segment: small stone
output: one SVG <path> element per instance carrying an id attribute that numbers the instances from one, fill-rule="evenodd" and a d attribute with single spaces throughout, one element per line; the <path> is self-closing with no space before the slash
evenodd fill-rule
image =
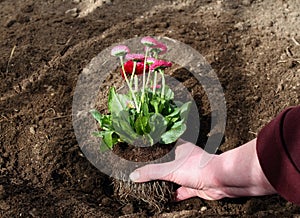
<path id="1" fill-rule="evenodd" d="M 253 0 L 242 0 L 242 5 L 247 6 L 251 5 L 251 4 Z"/>
<path id="2" fill-rule="evenodd" d="M 6 158 L 9 157 L 9 153 L 7 152 L 3 153 L 2 152 L 2 157 Z"/>
<path id="3" fill-rule="evenodd" d="M 76 4 L 78 4 L 82 1 L 80 0 L 73 0 L 72 2 Z"/>
<path id="4" fill-rule="evenodd" d="M 134 210 L 133 204 L 129 203 L 125 205 L 122 209 L 123 214 L 131 214 L 135 211 Z"/>
<path id="5" fill-rule="evenodd" d="M 108 197 L 104 197 L 101 201 L 101 205 L 106 206 L 107 206 L 111 205 L 111 201 Z"/>
<path id="6" fill-rule="evenodd" d="M 254 101 L 259 102 L 261 99 L 261 97 L 257 96 L 255 96 L 253 97 Z"/>
<path id="7" fill-rule="evenodd" d="M 201 212 L 203 212 L 207 210 L 207 207 L 206 206 L 202 206 L 200 209 Z"/>
<path id="8" fill-rule="evenodd" d="M 161 23 L 160 23 L 159 27 L 162 28 L 167 28 L 171 25 L 167 22 L 163 22 Z"/>
<path id="9" fill-rule="evenodd" d="M 245 29 L 245 23 L 243 22 L 239 22 L 235 24 L 234 27 L 234 28 L 239 30 L 242 31 Z"/>
<path id="10" fill-rule="evenodd" d="M 21 24 L 28 23 L 30 21 L 30 17 L 22 14 L 18 14 L 16 17 L 17 22 L 19 22 Z"/>
<path id="11" fill-rule="evenodd" d="M 26 5 L 25 7 L 21 8 L 21 11 L 24 13 L 29 13 L 33 12 L 34 9 L 33 5 Z"/>
<path id="12" fill-rule="evenodd" d="M 65 10 L 65 14 L 67 14 L 73 17 L 77 17 L 79 15 L 79 11 L 78 8 L 73 8 L 71 9 L 70 9 L 66 11 Z"/>
<path id="13" fill-rule="evenodd" d="M 268 27 L 273 27 L 274 26 L 274 22 L 273 21 L 269 21 L 267 24 Z"/>
<path id="14" fill-rule="evenodd" d="M 39 215 L 39 211 L 35 208 L 34 208 L 28 212 L 32 217 L 41 217 Z"/>
<path id="15" fill-rule="evenodd" d="M 7 21 L 5 25 L 5 27 L 9 28 L 9 27 L 13 26 L 16 22 L 16 19 L 11 19 Z"/>
<path id="16" fill-rule="evenodd" d="M 34 135 L 36 132 L 34 127 L 32 127 L 34 126 L 30 127 L 29 132 L 30 130 L 30 133 Z"/>
<path id="17" fill-rule="evenodd" d="M 3 185 L 0 185 L 0 200 L 4 199 L 6 196 L 5 190 Z"/>
<path id="18" fill-rule="evenodd" d="M 0 209 L 6 211 L 10 209 L 11 208 L 9 204 L 8 205 L 5 201 L 1 200 L 3 201 L 0 201 Z"/>
<path id="19" fill-rule="evenodd" d="M 94 180 L 91 178 L 86 178 L 88 179 L 84 179 L 82 180 L 82 184 L 80 186 L 82 191 L 86 193 L 90 193 L 95 189 L 94 184 Z"/>
<path id="20" fill-rule="evenodd" d="M 111 5 L 112 4 L 112 0 L 104 0 L 103 3 L 109 5 Z"/>

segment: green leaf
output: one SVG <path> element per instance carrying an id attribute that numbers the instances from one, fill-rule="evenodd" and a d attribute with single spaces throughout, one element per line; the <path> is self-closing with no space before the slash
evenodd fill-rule
<path id="1" fill-rule="evenodd" d="M 100 146 L 100 152 L 104 152 L 108 150 L 111 150 L 106 144 L 102 138 L 102 140 Z"/>
<path id="2" fill-rule="evenodd" d="M 161 137 L 165 132 L 166 131 L 168 122 L 166 120 L 161 114 L 154 114 L 150 117 L 149 121 L 149 125 L 151 129 L 149 135 L 152 139 L 153 142 L 151 143 L 155 143 L 159 141 Z"/>
<path id="3" fill-rule="evenodd" d="M 159 98 L 159 104 L 158 109 L 159 113 L 162 113 L 162 111 L 168 108 L 168 105 L 165 99 L 163 99 Z"/>
<path id="4" fill-rule="evenodd" d="M 143 137 L 143 144 L 148 147 L 153 145 L 158 141 L 154 141 L 150 134 L 144 134 Z"/>
<path id="5" fill-rule="evenodd" d="M 149 133 L 150 132 L 150 128 L 148 123 L 149 117 L 147 116 L 139 116 L 136 120 L 135 125 L 135 129 L 137 134 L 142 135 L 146 133 Z"/>
<path id="6" fill-rule="evenodd" d="M 179 108 L 175 108 L 172 113 L 168 114 L 166 117 L 170 119 L 173 118 L 175 118 L 176 116 L 176 118 L 179 117 L 180 117 L 180 109 Z"/>
<path id="7" fill-rule="evenodd" d="M 117 115 L 113 115 L 112 118 L 113 128 L 114 126 L 115 131 L 120 137 L 122 140 L 130 144 L 132 144 L 139 136 L 134 130 L 130 124 L 129 117 L 129 112 L 127 111 L 119 111 L 121 112 Z"/>
<path id="8" fill-rule="evenodd" d="M 99 112 L 95 109 L 91 110 L 90 112 L 94 118 L 99 124 L 102 129 L 105 130 L 113 130 L 111 119 L 111 116 L 109 115 L 104 115 Z"/>
<path id="9" fill-rule="evenodd" d="M 169 100 L 173 100 L 174 98 L 174 93 L 170 88 L 170 87 L 166 85 L 165 88 L 165 97 L 164 95 L 165 99 Z"/>
<path id="10" fill-rule="evenodd" d="M 178 121 L 181 120 L 179 112 L 180 112 L 179 110 L 175 112 L 178 112 L 176 113 L 172 113 L 172 116 L 167 116 L 165 117 L 168 122 L 168 126 L 171 127 Z"/>
<path id="11" fill-rule="evenodd" d="M 168 116 L 170 114 L 174 112 L 174 110 L 178 107 L 172 102 L 173 101 L 167 100 L 163 102 L 162 101 L 163 105 L 160 105 L 160 113 L 164 116 Z"/>
<path id="12" fill-rule="evenodd" d="M 180 113 L 180 117 L 181 119 L 173 124 L 171 127 L 171 129 L 162 135 L 161 140 L 162 143 L 167 144 L 174 142 L 184 133 L 186 129 L 186 125 L 185 123 L 187 119 L 189 110 L 190 110 L 191 102 L 187 102 L 183 104 L 182 104 L 180 108 L 179 109 Z"/>
<path id="13" fill-rule="evenodd" d="M 185 131 L 186 129 L 186 125 L 180 121 L 176 123 L 175 123 L 171 129 L 163 134 L 161 137 L 161 142 L 165 144 L 169 144 L 176 141 Z"/>
<path id="14" fill-rule="evenodd" d="M 100 127 L 105 130 L 113 130 L 113 128 L 112 124 L 111 115 L 102 115 L 102 123 Z"/>
<path id="15" fill-rule="evenodd" d="M 102 138 L 104 133 L 104 131 L 99 131 L 101 132 L 93 132 L 92 134 L 93 136 Z"/>
<path id="16" fill-rule="evenodd" d="M 179 108 L 180 110 L 180 116 L 183 121 L 184 119 L 184 122 L 187 120 L 189 111 L 190 111 L 191 104 L 192 102 L 190 101 L 185 103 Z"/>
<path id="17" fill-rule="evenodd" d="M 141 110 L 144 116 L 148 116 L 149 114 L 148 102 L 144 102 L 141 106 Z"/>
<path id="18" fill-rule="evenodd" d="M 157 99 L 154 99 L 150 101 L 150 104 L 154 107 L 155 113 L 159 113 L 159 108 L 158 110 L 159 101 L 158 103 Z"/>
<path id="19" fill-rule="evenodd" d="M 106 144 L 108 148 L 112 149 L 113 145 L 117 143 L 117 139 L 118 138 L 114 137 L 113 136 L 115 132 L 113 131 L 104 131 L 103 136 L 103 142 Z"/>
<path id="20" fill-rule="evenodd" d="M 134 104 L 130 99 L 128 95 L 124 94 L 118 94 L 117 92 L 116 96 L 118 97 L 119 101 L 121 104 L 123 108 L 123 109 L 127 108 L 127 104 L 130 102 L 132 102 L 132 104 Z"/>
<path id="21" fill-rule="evenodd" d="M 102 114 L 98 111 L 96 109 L 92 109 L 91 111 L 90 109 L 90 112 L 94 119 L 95 119 L 100 125 L 102 121 L 101 117 L 102 119 Z"/>
<path id="22" fill-rule="evenodd" d="M 101 131 L 99 132 L 93 132 L 92 134 L 93 136 L 102 138 L 100 146 L 100 151 L 103 152 L 107 150 L 108 150 L 112 149 L 115 144 L 119 141 L 119 136 L 113 131 Z"/>
<path id="23" fill-rule="evenodd" d="M 119 98 L 118 94 L 116 92 L 114 87 L 111 87 L 109 92 L 108 101 L 108 108 L 111 113 L 117 114 L 121 111 L 125 109 L 124 105 L 122 103 Z"/>

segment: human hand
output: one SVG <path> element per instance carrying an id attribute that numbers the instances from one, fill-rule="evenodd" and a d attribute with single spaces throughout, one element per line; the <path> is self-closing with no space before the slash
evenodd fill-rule
<path id="1" fill-rule="evenodd" d="M 211 172 L 209 163 L 214 159 L 216 155 L 210 154 L 192 143 L 179 140 L 175 153 L 175 160 L 170 162 L 159 164 L 150 164 L 140 168 L 131 173 L 130 176 L 131 180 L 135 182 L 144 182 L 152 180 L 164 180 L 173 182 L 182 186 L 175 192 L 175 200 L 178 201 L 197 196 L 209 200 L 216 200 L 225 197 L 217 191 L 215 181 L 213 177 L 213 173 Z"/>
<path id="2" fill-rule="evenodd" d="M 256 152 L 256 138 L 246 144 L 218 155 L 210 154 L 190 142 L 180 141 L 178 146 L 175 151 L 175 160 L 166 163 L 158 164 L 150 164 L 137 169 L 130 174 L 130 179 L 135 182 L 144 182 L 154 180 L 164 180 L 176 183 L 182 186 L 175 191 L 175 200 L 179 201 L 198 196 L 204 199 L 211 200 L 216 200 L 227 197 L 255 196 L 272 194 L 276 193 L 275 189 L 272 187 L 264 175 L 259 163 Z"/>

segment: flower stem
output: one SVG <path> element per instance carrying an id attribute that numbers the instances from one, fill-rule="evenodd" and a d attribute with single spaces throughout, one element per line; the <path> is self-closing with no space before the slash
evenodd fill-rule
<path id="1" fill-rule="evenodd" d="M 134 63 L 133 68 L 130 80 L 130 85 L 132 88 L 133 79 L 135 75 L 136 66 L 137 64 L 135 60 Z"/>
<path id="2" fill-rule="evenodd" d="M 124 77 L 130 92 L 134 102 L 136 108 L 138 113 L 139 113 L 140 109 L 139 110 L 139 105 L 137 103 L 136 97 L 132 89 L 131 85 L 128 80 L 124 66 L 123 59 L 122 55 L 120 58 L 120 60 L 121 64 Z"/>
<path id="3" fill-rule="evenodd" d="M 155 95 L 157 82 L 157 73 L 156 69 L 154 73 L 153 86 L 153 91 L 152 89 L 153 93 L 153 97 Z"/>
<path id="4" fill-rule="evenodd" d="M 136 93 L 138 90 L 138 78 L 136 74 L 134 77 L 134 87 Z"/>
<path id="5" fill-rule="evenodd" d="M 145 87 L 146 87 L 147 89 L 148 85 L 150 79 L 150 76 L 151 72 L 150 67 L 149 68 L 148 74 Z"/>
<path id="6" fill-rule="evenodd" d="M 161 98 L 164 98 L 165 86 L 165 79 L 163 70 L 159 69 L 160 75 L 161 73 L 162 81 L 162 85 Z"/>
<path id="7" fill-rule="evenodd" d="M 146 75 L 146 67 L 147 59 L 148 51 L 148 47 L 146 47 L 146 49 L 144 61 L 143 76 L 142 91 L 141 102 L 143 105 L 145 92 Z"/>

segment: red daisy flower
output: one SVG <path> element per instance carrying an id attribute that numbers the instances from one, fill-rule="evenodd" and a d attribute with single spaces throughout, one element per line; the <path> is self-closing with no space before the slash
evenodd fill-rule
<path id="1" fill-rule="evenodd" d="M 133 71 L 134 65 L 134 61 L 130 60 L 128 61 L 124 64 L 124 70 L 125 68 L 126 75 L 131 75 Z M 136 62 L 136 64 L 135 75 L 139 75 L 143 74 L 144 68 L 144 62 Z M 146 63 L 146 73 L 149 69 L 149 67 Z M 124 77 L 123 70 L 121 68 L 121 74 L 124 79 Z"/>

